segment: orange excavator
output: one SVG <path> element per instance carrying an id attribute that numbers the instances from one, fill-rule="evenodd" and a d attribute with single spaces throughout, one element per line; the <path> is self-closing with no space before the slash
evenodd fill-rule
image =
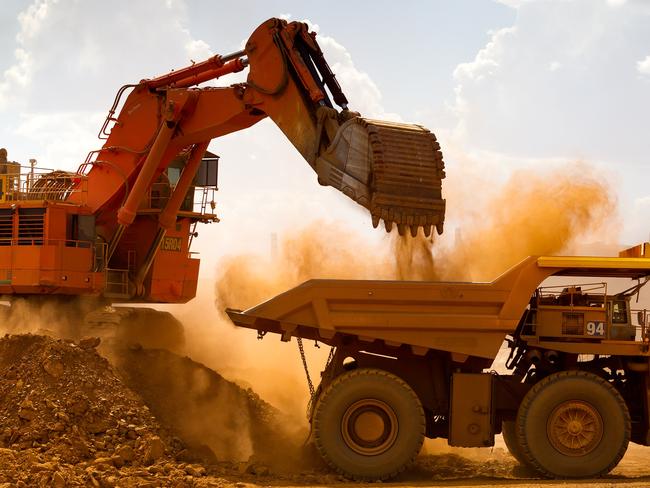
<path id="1" fill-rule="evenodd" d="M 81 296 L 98 298 L 102 304 L 138 302 L 163 303 L 185 303 L 195 296 L 200 261 L 189 252 L 197 223 L 219 221 L 214 213 L 214 192 L 217 187 L 218 157 L 206 151 L 210 140 L 245 129 L 269 116 L 313 169 L 320 184 L 333 186 L 370 211 L 375 228 L 382 220 L 388 232 L 395 225 L 400 233 L 443 231 L 445 202 L 441 195 L 441 180 L 445 177 L 442 155 L 434 134 L 419 125 L 370 120 L 348 109 L 348 102 L 316 40 L 316 35 L 303 23 L 269 19 L 254 31 L 243 50 L 223 56 L 219 55 L 158 77 L 121 87 L 98 136 L 105 141 L 100 150 L 92 151 L 77 172 L 45 171 L 7 161 L 6 152 L 0 155 L 0 294 L 6 301 L 23 297 L 39 303 L 46 299 L 63 300 Z M 224 87 L 197 86 L 247 68 L 247 82 Z"/>

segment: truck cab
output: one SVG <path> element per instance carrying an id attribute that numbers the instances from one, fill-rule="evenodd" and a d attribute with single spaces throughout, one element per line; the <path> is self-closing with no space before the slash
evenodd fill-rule
<path id="1" fill-rule="evenodd" d="M 547 286 L 537 288 L 523 317 L 522 339 L 558 340 L 569 341 L 579 340 L 584 341 L 618 340 L 631 341 L 637 338 L 638 327 L 632 323 L 630 300 L 632 295 L 624 293 L 612 295 L 608 294 L 608 284 L 604 282 L 565 286 Z"/>

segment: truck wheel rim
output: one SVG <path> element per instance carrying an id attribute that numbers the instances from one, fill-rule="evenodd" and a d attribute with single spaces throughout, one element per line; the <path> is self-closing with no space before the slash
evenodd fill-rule
<path id="1" fill-rule="evenodd" d="M 590 404 L 584 401 L 573 400 L 564 402 L 556 407 L 549 417 L 547 424 L 547 436 L 554 448 L 564 455 L 575 457 L 585 455 L 593 451 L 601 442 L 603 435 L 603 421 L 598 411 Z"/>
<path id="2" fill-rule="evenodd" d="M 397 417 L 391 407 L 383 401 L 372 399 L 364 399 L 356 402 L 346 409 L 340 427 L 345 444 L 356 453 L 369 456 L 382 454 L 392 447 L 397 437 L 398 429 Z"/>

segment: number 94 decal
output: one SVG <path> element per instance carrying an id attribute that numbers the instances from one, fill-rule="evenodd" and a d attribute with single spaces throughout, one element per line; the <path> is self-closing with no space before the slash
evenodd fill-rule
<path id="1" fill-rule="evenodd" d="M 605 336 L 605 327 L 604 322 L 598 321 L 591 321 L 587 323 L 587 335 L 594 336 Z"/>

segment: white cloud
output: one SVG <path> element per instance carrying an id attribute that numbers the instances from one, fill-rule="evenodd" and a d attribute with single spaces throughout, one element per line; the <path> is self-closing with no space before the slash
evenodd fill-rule
<path id="1" fill-rule="evenodd" d="M 105 113 L 83 111 L 67 112 L 63 111 L 52 113 L 23 113 L 14 131 L 16 135 L 23 138 L 35 147 L 40 145 L 39 158 L 39 166 L 75 171 L 91 149 L 97 149 L 100 145 L 96 137 L 98 128 L 104 120 Z"/>
<path id="2" fill-rule="evenodd" d="M 39 35 L 42 27 L 47 18 L 49 10 L 58 3 L 58 0 L 36 0 L 22 12 L 18 16 L 18 21 L 21 29 L 17 36 L 17 40 L 22 44 L 29 42 L 29 40 Z"/>
<path id="3" fill-rule="evenodd" d="M 457 117 L 457 123 L 454 133 L 455 137 L 464 137 L 467 133 L 467 121 L 471 119 L 471 114 L 474 110 L 473 104 L 466 96 L 466 86 L 478 86 L 497 74 L 503 61 L 505 41 L 506 38 L 516 36 L 517 32 L 515 27 L 507 27 L 493 33 L 490 40 L 485 47 L 480 50 L 473 61 L 459 64 L 453 72 L 453 76 L 457 83 L 454 89 L 455 98 L 452 110 Z"/>
<path id="4" fill-rule="evenodd" d="M 650 241 L 650 195 L 639 197 L 634 200 L 634 205 L 631 207 L 629 219 L 631 228 L 630 235 L 634 236 L 628 241 L 634 243 L 643 241 L 646 242 Z"/>
<path id="5" fill-rule="evenodd" d="M 213 54 L 211 49 L 209 45 L 205 41 L 198 39 L 190 39 L 186 42 L 185 47 L 188 57 L 193 61 L 200 61 L 209 57 Z"/>
<path id="6" fill-rule="evenodd" d="M 454 71 L 453 75 L 456 80 L 461 83 L 466 81 L 479 82 L 486 78 L 496 74 L 504 57 L 504 48 L 507 43 L 507 38 L 516 36 L 517 31 L 515 27 L 507 27 L 499 30 L 493 33 L 490 40 L 485 47 L 480 50 L 473 61 L 459 64 Z"/>
<path id="7" fill-rule="evenodd" d="M 83 159 L 88 150 L 96 148 L 102 142 L 88 139 L 85 134 L 96 134 L 101 122 L 94 114 L 106 112 L 119 86 L 148 77 L 152 77 L 189 64 L 191 60 L 199 61 L 213 54 L 208 43 L 191 35 L 188 28 L 187 8 L 182 0 L 170 0 L 163 4 L 156 0 L 101 2 L 79 2 L 75 0 L 35 0 L 17 16 L 18 32 L 15 39 L 14 61 L 0 76 L 0 113 L 3 118 L 0 134 L 16 158 L 36 157 L 49 166 L 62 165 L 69 169 Z"/>
<path id="8" fill-rule="evenodd" d="M 600 168 L 611 168 L 617 175 L 611 186 L 620 190 L 621 213 L 624 217 L 624 239 L 633 240 L 640 230 L 634 197 L 645 191 L 637 175 L 647 169 L 650 142 L 644 132 L 650 121 L 650 96 L 647 86 L 631 68 L 634 64 L 640 73 L 650 74 L 650 60 L 641 49 L 650 44 L 650 9 L 647 2 L 631 1 L 615 5 L 587 0 L 532 0 L 517 3 L 517 16 L 512 26 L 493 32 L 486 44 L 471 61 L 459 64 L 454 72 L 455 97 L 450 108 L 456 119 L 453 130 L 447 137 L 469 154 L 478 154 L 481 161 L 501 160 L 499 165 L 507 171 L 517 167 L 528 167 L 527 161 L 538 159 L 540 167 L 553 160 L 599 162 Z M 455 162 L 451 161 L 449 165 L 450 174 Z"/>
<path id="9" fill-rule="evenodd" d="M 637 61 L 636 65 L 638 70 L 641 74 L 650 75 L 650 54 L 643 59 L 644 60 Z"/>
<path id="10" fill-rule="evenodd" d="M 359 111 L 365 116 L 377 118 L 391 116 L 385 113 L 381 101 L 381 93 L 378 87 L 373 81 L 368 74 L 356 68 L 351 55 L 347 50 L 333 38 L 321 35 L 317 39 L 329 63 L 350 103 L 350 109 Z"/>
<path id="11" fill-rule="evenodd" d="M 11 100 L 20 97 L 32 80 L 34 66 L 32 54 L 25 45 L 38 34 L 47 18 L 50 6 L 58 1 L 48 2 L 48 0 L 37 0 L 25 10 L 19 14 L 17 19 L 20 29 L 16 37 L 18 46 L 14 51 L 14 63 L 4 71 L 0 85 L 0 110 L 11 104 Z"/>
<path id="12" fill-rule="evenodd" d="M 452 109 L 456 116 L 456 135 L 461 136 L 472 147 L 515 154 L 553 157 L 559 154 L 572 158 L 603 159 L 638 158 L 649 152 L 641 129 L 647 122 L 649 96 L 646 88 L 629 69 L 629 65 L 636 62 L 639 43 L 650 42 L 650 13 L 642 3 L 628 2 L 624 8 L 613 10 L 604 3 L 597 4 L 586 0 L 570 0 L 558 2 L 539 0 L 520 4 L 514 25 L 494 32 L 487 43 L 471 61 L 459 64 L 454 72 L 455 96 Z M 650 59 L 637 64 L 640 71 L 650 70 Z M 616 137 L 610 137 L 609 131 L 616 131 Z"/>
<path id="13" fill-rule="evenodd" d="M 495 0 L 496 2 L 497 3 L 502 4 L 515 9 L 519 8 L 521 5 L 527 1 L 531 1 L 529 0 Z"/>
<path id="14" fill-rule="evenodd" d="M 1 91 L 7 92 L 16 87 L 26 87 L 31 81 L 32 60 L 30 53 L 18 47 L 14 52 L 16 62 L 4 72 L 4 81 L 0 87 Z"/>
<path id="15" fill-rule="evenodd" d="M 70 105 L 67 109 L 84 110 L 98 103 L 97 94 L 114 92 L 119 85 L 159 74 L 189 64 L 190 59 L 200 60 L 212 54 L 209 45 L 203 40 L 194 38 L 188 30 L 187 10 L 183 1 L 171 0 L 163 4 L 155 0 L 100 2 L 80 2 L 73 0 L 34 0 L 18 17 L 19 32 L 16 37 L 15 62 L 5 71 L 0 89 L 0 99 L 5 107 L 9 104 L 31 111 L 52 108 L 55 100 L 58 107 L 61 102 L 51 95 L 55 93 Z M 40 90 L 29 90 L 36 83 Z M 108 96 L 101 99 L 103 104 L 107 104 Z"/>

